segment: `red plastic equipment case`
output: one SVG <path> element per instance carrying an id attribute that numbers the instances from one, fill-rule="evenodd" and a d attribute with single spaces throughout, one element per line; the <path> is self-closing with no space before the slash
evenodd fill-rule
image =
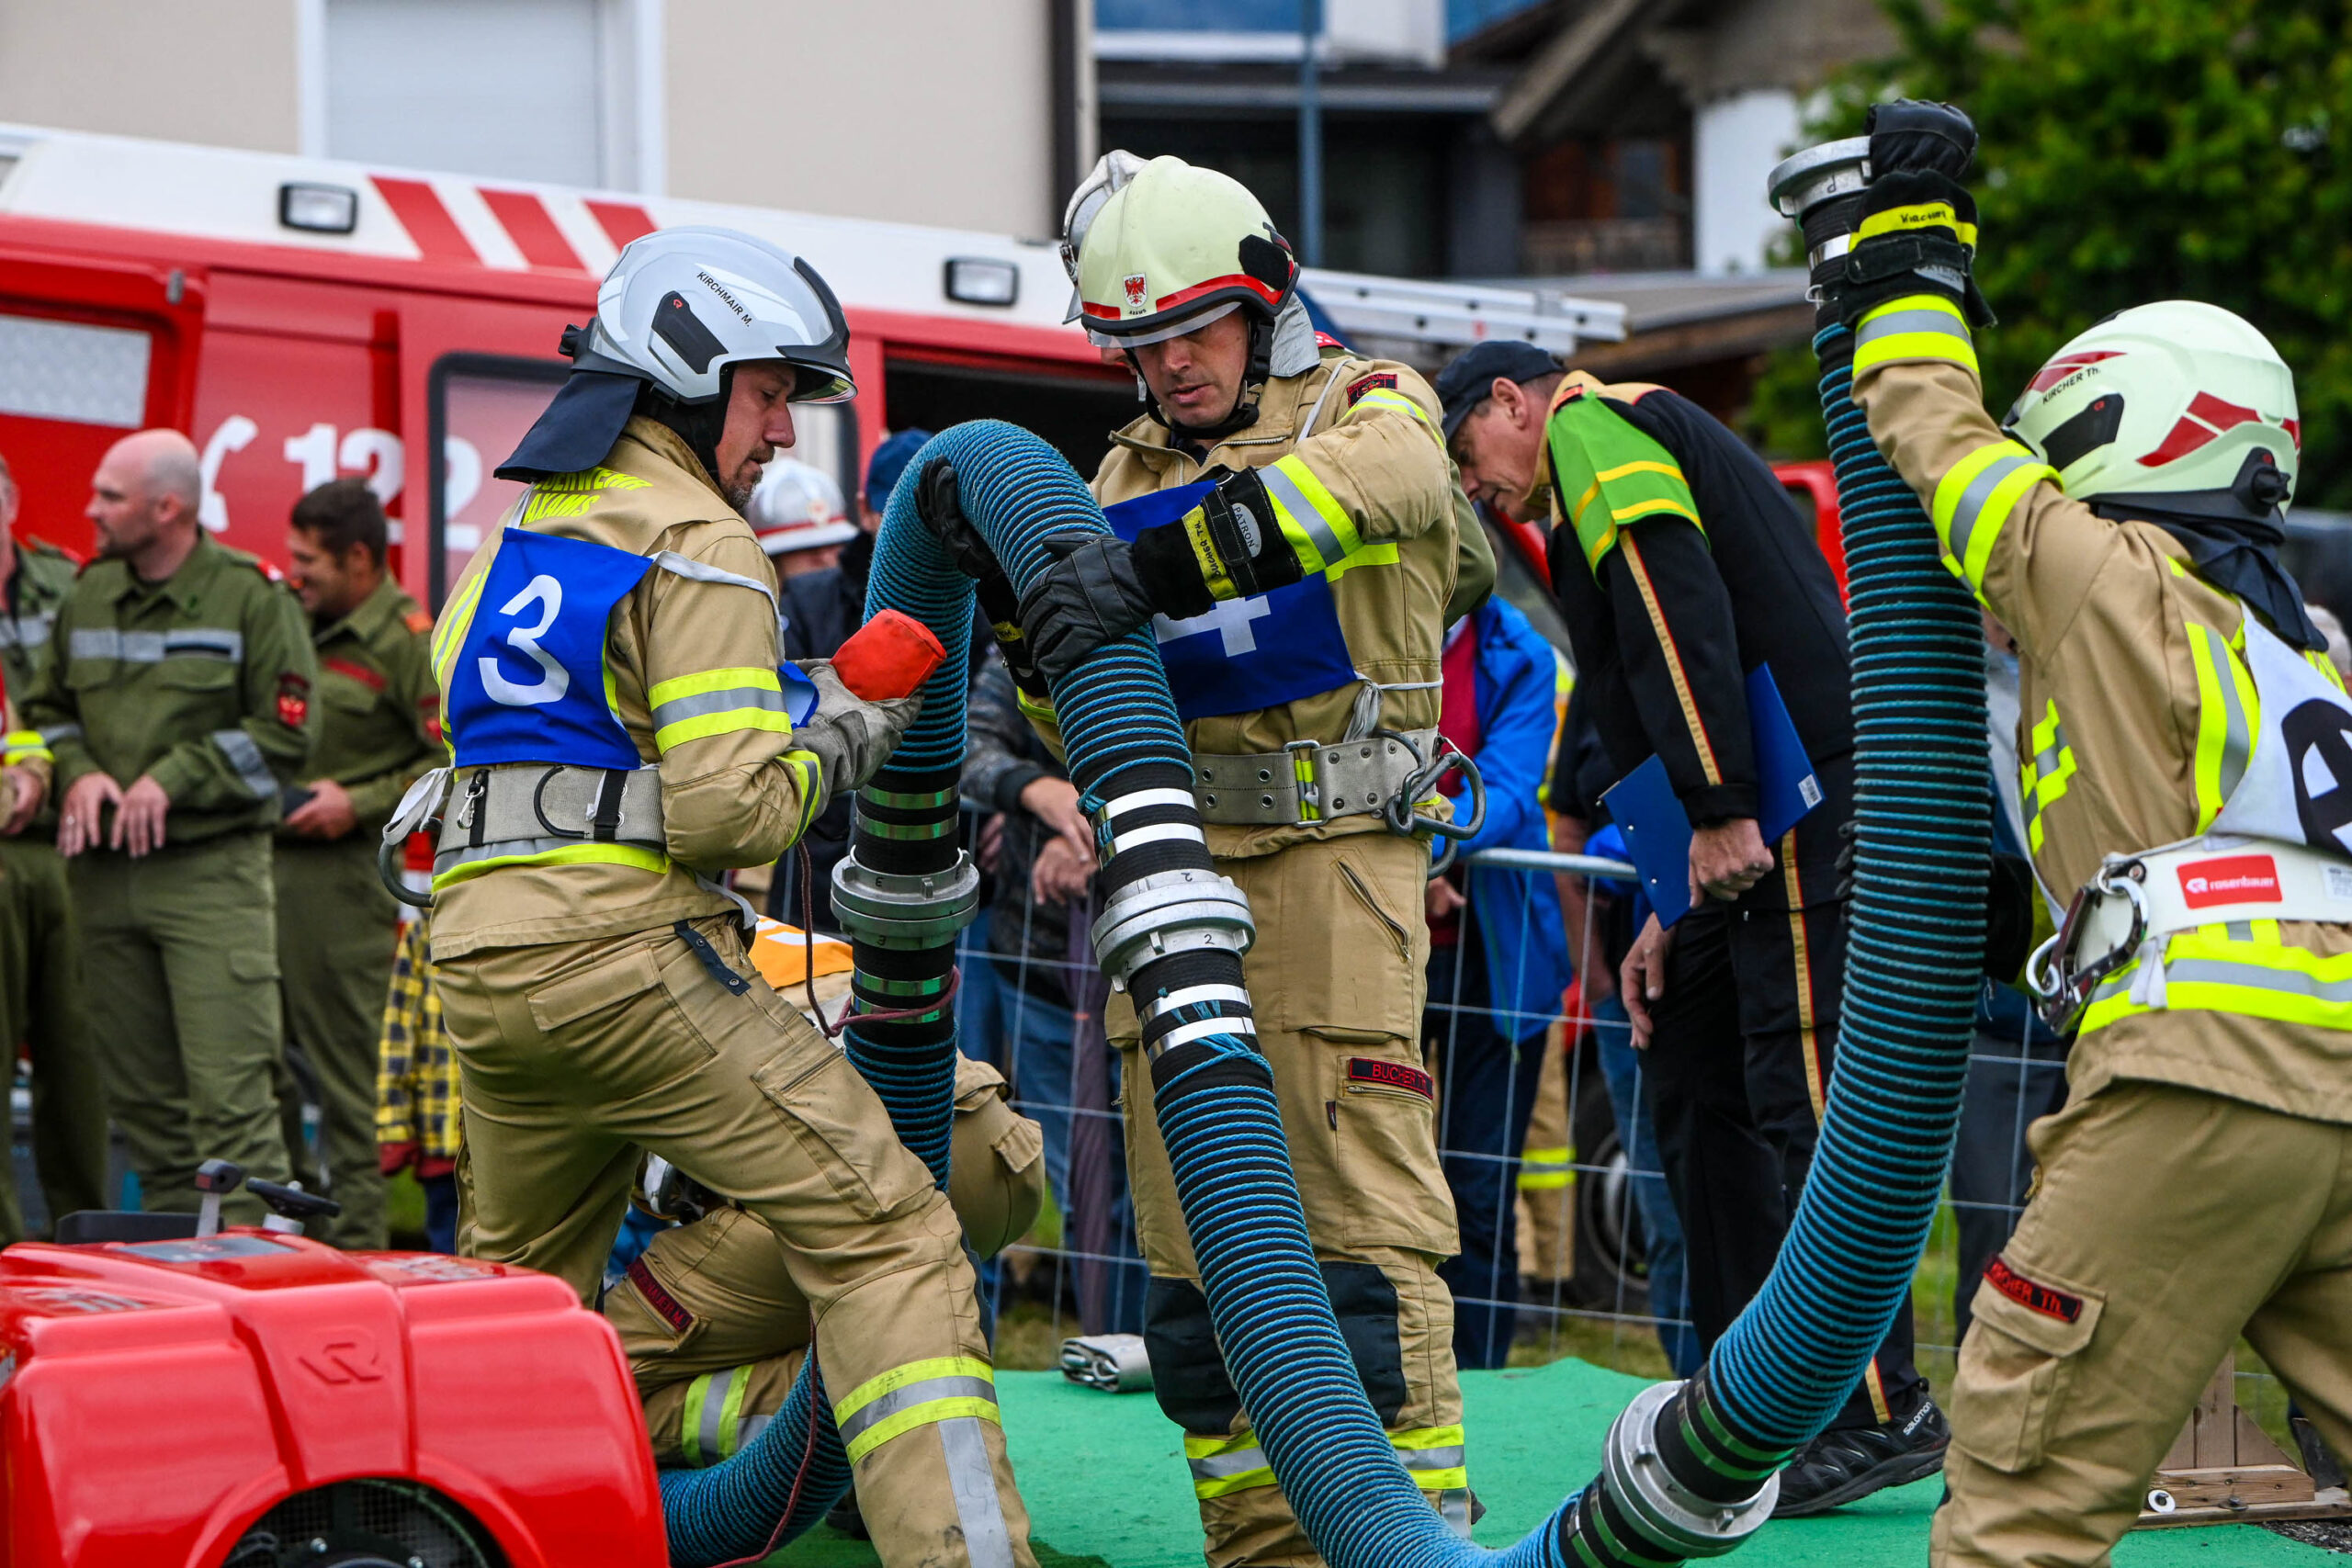
<path id="1" fill-rule="evenodd" d="M 16 1245 L 0 1258 L 0 1568 L 279 1568 L 293 1562 L 406 1568 L 660 1568 L 666 1559 L 656 1477 L 640 1411 L 616 1335 L 559 1280 L 519 1269 L 430 1254 L 349 1254 L 286 1235 L 232 1229 L 211 1238 L 84 1246 Z"/>

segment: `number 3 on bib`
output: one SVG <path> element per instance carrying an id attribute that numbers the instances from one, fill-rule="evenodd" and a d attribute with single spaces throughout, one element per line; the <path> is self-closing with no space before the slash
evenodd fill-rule
<path id="1" fill-rule="evenodd" d="M 562 607 L 562 586 L 555 577 L 541 572 L 500 607 L 500 615 L 514 617 L 519 622 L 502 639 L 508 648 L 538 666 L 541 679 L 527 685 L 509 681 L 501 671 L 494 655 L 482 655 L 477 661 L 484 693 L 495 702 L 511 706 L 530 706 L 560 702 L 570 689 L 571 673 L 537 643 L 552 626 Z M 526 626 L 518 624 L 534 604 L 542 608 L 536 624 Z"/>

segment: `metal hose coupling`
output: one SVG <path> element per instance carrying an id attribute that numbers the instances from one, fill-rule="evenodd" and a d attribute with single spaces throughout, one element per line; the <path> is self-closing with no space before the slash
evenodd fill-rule
<path id="1" fill-rule="evenodd" d="M 878 873 L 859 863 L 854 850 L 833 868 L 833 911 L 845 935 L 880 948 L 903 950 L 936 947 L 951 942 L 958 931 L 977 919 L 979 910 L 979 874 L 968 852 L 959 852 L 953 866 L 946 871 L 912 874 Z"/>
<path id="2" fill-rule="evenodd" d="M 1187 868 L 1144 876 L 1117 887 L 1094 922 L 1091 933 L 1097 958 L 1114 991 L 1125 991 L 1131 976 L 1146 964 L 1175 953 L 1198 950 L 1224 951 L 1239 957 L 1254 944 L 1255 926 L 1247 897 L 1230 880 L 1211 871 Z"/>
<path id="3" fill-rule="evenodd" d="M 1661 1422 L 1679 1419 L 1679 1404 L 1691 1394 L 1693 1383 L 1676 1382 L 1655 1384 L 1638 1394 L 1614 1422 L 1607 1439 L 1601 1482 L 1626 1524 L 1650 1542 L 1671 1551 L 1678 1559 L 1713 1557 L 1730 1552 L 1770 1518 L 1779 1493 L 1779 1472 L 1769 1474 L 1752 1494 L 1727 1501 L 1702 1495 L 1676 1477 L 1659 1439 Z"/>

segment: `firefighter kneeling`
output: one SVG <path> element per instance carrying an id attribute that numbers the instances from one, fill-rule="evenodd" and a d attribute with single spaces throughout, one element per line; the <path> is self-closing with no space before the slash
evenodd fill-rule
<path id="1" fill-rule="evenodd" d="M 975 1290 L 956 1214 L 856 1069 L 762 979 L 747 957 L 737 904 L 710 879 L 723 869 L 772 863 L 837 795 L 872 776 L 915 714 L 916 702 L 863 703 L 820 661 L 801 672 L 781 666 L 774 574 L 741 508 L 775 448 L 793 441 L 788 403 L 851 397 L 845 318 L 807 263 L 741 233 L 688 227 L 634 241 L 603 285 L 593 327 L 568 339 L 573 373 L 500 475 L 530 481 L 497 542 L 476 555 L 444 611 L 433 651 L 456 766 L 435 863 L 432 946 L 445 1020 L 461 1069 L 475 1255 L 557 1273 L 591 1298 L 643 1154 L 656 1155 L 769 1227 L 784 1270 L 813 1313 L 826 1388 L 842 1419 L 888 1400 L 893 1420 L 852 1450 L 854 1480 L 885 1564 L 1031 1568 L 1026 1520 L 1007 1461 Z M 395 842 L 431 804 L 419 790 L 389 830 Z"/>
<path id="2" fill-rule="evenodd" d="M 1937 1564 L 2103 1565 L 2205 1383 L 2244 1331 L 2339 1456 L 2352 1455 L 2352 706 L 2276 553 L 2299 458 L 2292 376 L 2261 333 L 2224 310 L 2181 300 L 2129 309 L 2078 335 L 2031 379 L 2002 428 L 1984 412 L 1972 329 L 1988 319 L 1969 273 L 1976 241 L 1974 203 L 1956 181 L 1975 137 L 1964 116 L 1934 105 L 1877 109 L 1856 243 L 1825 307 L 1854 330 L 1854 394 L 1880 449 L 1929 510 L 1948 566 L 2013 634 L 2021 652 L 2024 816 L 2043 886 L 2085 889 L 2080 912 L 2048 952 L 2041 988 L 2079 1020 L 2067 1107 L 2030 1130 L 2040 1178 L 2020 1225 L 1977 1290 L 1951 1406 L 1951 1498 L 1935 1518 Z"/>
<path id="3" fill-rule="evenodd" d="M 729 1458 L 761 1432 L 782 1404 L 800 1370 L 810 1337 L 810 1306 L 772 1231 L 749 1212 L 664 1166 L 667 1179 L 649 1179 L 643 1198 L 654 1213 L 686 1223 L 658 1234 L 628 1269 L 624 1285 L 607 1292 L 602 1310 L 619 1334 L 642 1400 L 657 1463 L 663 1467 L 712 1465 Z M 1025 1233 L 1042 1207 L 1046 1184 L 1038 1124 L 1011 1108 L 1003 1077 L 985 1063 L 958 1058 L 949 1196 L 973 1253 L 985 1262 Z"/>

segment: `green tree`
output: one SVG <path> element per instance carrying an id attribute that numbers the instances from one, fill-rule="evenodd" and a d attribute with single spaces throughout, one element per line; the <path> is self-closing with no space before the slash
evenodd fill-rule
<path id="1" fill-rule="evenodd" d="M 1982 238 L 1976 273 L 2001 321 L 1979 336 L 1988 402 L 1998 412 L 2039 366 L 2076 333 L 2117 309 L 2169 297 L 2203 299 L 2240 312 L 2267 334 L 2295 371 L 2304 427 L 2301 502 L 2314 506 L 2352 507 L 2352 2 L 2341 0 L 1882 0 L 1900 37 L 1897 56 L 1845 73 L 1811 129 L 1822 137 L 1859 135 L 1866 104 L 1900 94 L 1956 103 L 1973 117 L 1982 140 L 1971 183 L 1980 205 Z M 1821 447 L 1809 352 L 1779 355 L 1760 387 L 1752 420 L 1768 446 L 1797 454 Z"/>

